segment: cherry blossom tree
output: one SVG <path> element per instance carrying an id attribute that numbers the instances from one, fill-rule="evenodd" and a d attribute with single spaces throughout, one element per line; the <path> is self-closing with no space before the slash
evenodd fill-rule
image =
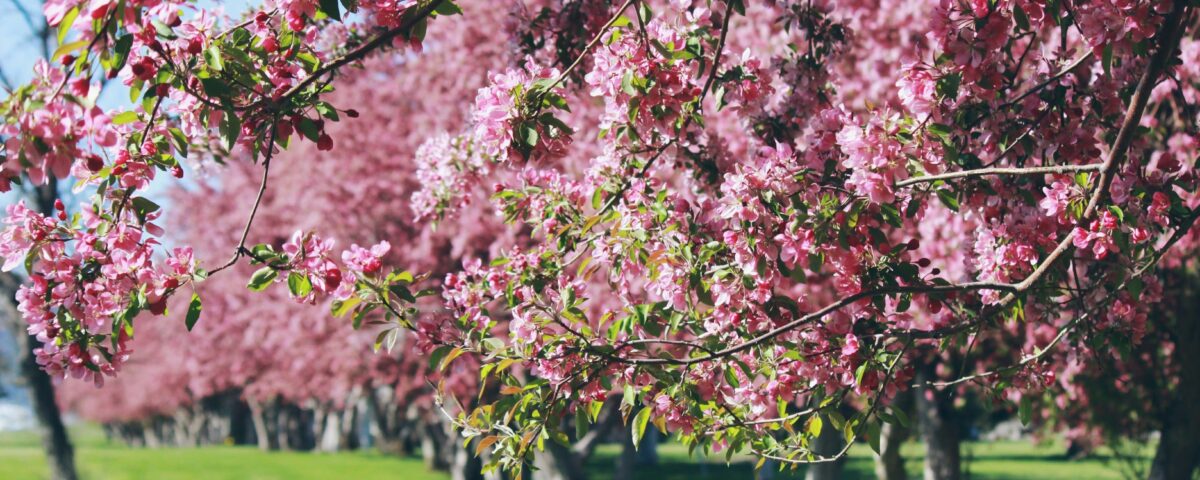
<path id="1" fill-rule="evenodd" d="M 277 151 L 371 151 L 386 140 L 354 135 L 358 116 L 332 93 L 350 67 L 390 49 L 400 75 L 436 75 L 430 85 L 450 80 L 434 66 L 408 60 L 439 48 L 425 33 L 470 10 L 448 0 L 344 2 L 297 0 L 270 2 L 240 21 L 226 21 L 189 3 L 95 1 L 48 2 L 46 17 L 62 31 L 60 51 L 6 102 L 4 179 L 36 183 L 67 176 L 95 194 L 74 215 L 44 215 L 18 204 L 10 208 L 0 243 L 7 270 L 23 266 L 32 278 L 19 294 L 21 312 L 40 341 L 39 362 L 50 374 L 102 383 L 131 361 L 130 337 L 177 297 L 189 331 L 208 314 L 256 308 L 244 301 L 211 299 L 204 285 L 235 280 L 254 290 L 278 289 L 260 301 L 330 302 L 330 312 L 357 327 L 383 323 L 380 344 L 410 332 L 436 371 L 477 370 L 479 397 L 443 390 L 438 403 L 491 466 L 520 472 L 534 452 L 567 442 L 598 420 L 606 399 L 618 395 L 636 446 L 649 426 L 675 433 L 692 451 L 750 452 L 785 467 L 838 461 L 859 438 L 878 447 L 883 424 L 908 422 L 891 400 L 918 378 L 924 389 L 973 382 L 1027 410 L 1033 399 L 1058 388 L 1052 353 L 1065 348 L 1084 358 L 1145 340 L 1147 312 L 1163 295 L 1154 268 L 1190 230 L 1196 218 L 1193 66 L 1180 52 L 1196 20 L 1188 2 L 952 1 L 900 9 L 886 21 L 868 18 L 862 5 L 780 1 L 582 1 L 565 8 L 522 2 L 513 56 L 492 70 L 471 103 L 448 97 L 437 106 L 465 120 L 415 147 L 418 188 L 379 184 L 333 166 L 310 190 L 411 196 L 416 219 L 441 225 L 465 221 L 484 195 L 515 241 L 485 254 L 465 251 L 450 271 L 388 254 L 414 240 L 369 215 L 305 221 L 303 206 L 268 222 L 302 225 L 289 239 L 259 240 L 277 175 L 312 175 Z M 233 162 L 261 173 L 254 201 L 234 200 L 219 188 L 198 195 L 223 209 L 215 245 L 163 247 L 162 209 L 146 191 L 155 176 L 185 176 L 182 160 L 202 165 Z M 1013 362 L 939 381 L 918 374 L 918 366 L 947 347 L 1008 333 L 1027 335 Z M 88 99 L 93 76 L 119 78 L 131 88 L 132 108 L 105 112 Z M 929 34 L 871 28 L 906 16 L 925 18 Z M 848 441 L 834 453 L 813 446 L 828 428 Z M 346 228 L 370 242 L 336 250 L 331 238 Z M 231 228 L 224 219 L 239 209 L 249 218 Z M 483 53 L 455 50 L 464 63 Z M 897 75 L 889 86 L 871 80 Z"/>

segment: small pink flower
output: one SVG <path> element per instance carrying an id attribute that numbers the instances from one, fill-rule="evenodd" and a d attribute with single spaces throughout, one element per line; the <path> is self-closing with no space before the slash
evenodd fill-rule
<path id="1" fill-rule="evenodd" d="M 847 357 L 852 356 L 858 352 L 860 348 L 859 340 L 854 334 L 846 334 L 844 345 L 841 350 L 841 355 Z"/>
<path id="2" fill-rule="evenodd" d="M 378 272 L 382 267 L 382 258 L 390 249 L 390 245 L 387 241 L 383 241 L 378 244 L 367 249 L 361 247 L 356 244 L 352 244 L 349 250 L 342 253 L 342 260 L 351 270 L 368 274 Z"/>

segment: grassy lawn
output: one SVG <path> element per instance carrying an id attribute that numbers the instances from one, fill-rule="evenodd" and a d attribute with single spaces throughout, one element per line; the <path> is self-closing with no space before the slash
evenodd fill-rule
<path id="1" fill-rule="evenodd" d="M 389 457 L 367 452 L 336 454 L 297 453 L 264 453 L 250 447 L 216 447 L 173 449 L 131 449 L 107 443 L 97 428 L 82 427 L 73 430 L 79 467 L 83 480 L 271 480 L 356 479 L 446 480 L 446 475 L 426 471 L 419 459 Z M 1108 464 L 1103 460 L 1064 461 L 1059 447 L 1038 447 L 1022 442 L 1001 442 L 992 444 L 974 443 L 964 447 L 964 459 L 970 457 L 969 467 L 971 479 L 1121 479 L 1115 462 Z M 660 466 L 638 470 L 636 479 L 647 480 L 751 479 L 753 462 L 747 458 L 735 458 L 733 465 L 726 467 L 722 456 L 705 462 L 688 458 L 686 450 L 675 444 L 660 445 Z M 46 469 L 37 438 L 31 432 L 0 434 L 0 478 L 7 480 L 33 480 L 46 478 Z M 845 477 L 849 479 L 874 478 L 869 448 L 856 446 L 847 464 Z M 603 445 L 588 466 L 593 479 L 607 479 L 620 449 L 615 445 Z M 912 442 L 904 447 L 910 478 L 920 478 L 921 446 Z M 775 476 L 779 478 L 802 478 L 799 474 Z"/>

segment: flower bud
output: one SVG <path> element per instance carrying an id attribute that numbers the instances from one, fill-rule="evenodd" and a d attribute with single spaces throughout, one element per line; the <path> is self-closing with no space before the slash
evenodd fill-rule
<path id="1" fill-rule="evenodd" d="M 328 134 L 322 133 L 319 137 L 317 143 L 318 150 L 323 151 L 327 151 L 332 150 L 333 146 L 333 140 Z"/>

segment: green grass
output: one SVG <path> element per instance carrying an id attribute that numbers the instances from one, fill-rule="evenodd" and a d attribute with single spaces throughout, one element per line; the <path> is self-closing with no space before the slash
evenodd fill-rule
<path id="1" fill-rule="evenodd" d="M 964 468 L 969 469 L 970 475 L 963 478 L 1000 480 L 1033 479 L 1045 480 L 1068 479 L 1122 479 L 1117 462 L 1104 457 L 1081 460 L 1068 460 L 1063 457 L 1061 445 L 1035 446 L 1028 442 L 966 443 L 963 450 Z M 660 460 L 659 467 L 637 471 L 636 480 L 753 479 L 754 458 L 735 457 L 732 464 L 726 468 L 723 455 L 715 456 L 704 462 L 688 458 L 686 449 L 677 444 L 666 444 L 659 447 Z M 851 450 L 842 477 L 846 479 L 875 479 L 872 453 L 866 445 L 855 445 Z M 614 445 L 601 446 L 588 468 L 594 478 L 607 478 L 603 473 L 611 468 L 620 448 Z M 902 449 L 910 479 L 921 479 L 923 444 L 909 442 Z M 775 474 L 777 479 L 803 478 L 802 469 L 794 473 Z"/>
<path id="2" fill-rule="evenodd" d="M 389 457 L 370 452 L 331 454 L 307 453 L 263 453 L 251 447 L 218 447 L 163 449 L 132 449 L 106 442 L 99 430 L 92 426 L 72 429 L 80 472 L 84 480 L 275 480 L 352 479 L 447 480 L 446 475 L 426 471 L 419 459 Z M 963 454 L 973 479 L 1121 479 L 1116 463 L 1099 459 L 1068 461 L 1061 457 L 1062 447 L 1040 447 L 1024 442 L 999 442 L 990 444 L 976 443 L 965 445 Z M 727 467 L 722 456 L 703 461 L 689 458 L 685 449 L 677 444 L 664 444 L 659 447 L 660 465 L 654 468 L 640 468 L 635 475 L 636 480 L 752 479 L 753 459 L 735 456 L 733 464 Z M 37 437 L 30 432 L 0 433 L 0 478 L 7 480 L 34 480 L 46 478 L 46 468 Z M 874 478 L 870 450 L 864 446 L 855 446 L 846 465 L 845 479 Z M 608 479 L 620 448 L 616 445 L 602 445 L 588 466 L 593 479 Z M 920 478 L 922 445 L 911 443 L 904 448 L 910 478 Z M 775 476 L 779 478 L 801 478 L 799 474 Z"/>
<path id="3" fill-rule="evenodd" d="M 447 480 L 446 475 L 426 471 L 420 459 L 390 457 L 372 452 L 333 454 L 278 452 L 264 453 L 252 447 L 220 447 L 149 449 L 132 449 L 106 442 L 101 432 L 95 428 L 75 428 L 72 432 L 76 447 L 77 463 L 82 480 L 295 480 L 318 479 L 362 479 Z M 35 480 L 47 478 L 47 470 L 38 438 L 30 432 L 0 434 L 0 480 Z"/>

